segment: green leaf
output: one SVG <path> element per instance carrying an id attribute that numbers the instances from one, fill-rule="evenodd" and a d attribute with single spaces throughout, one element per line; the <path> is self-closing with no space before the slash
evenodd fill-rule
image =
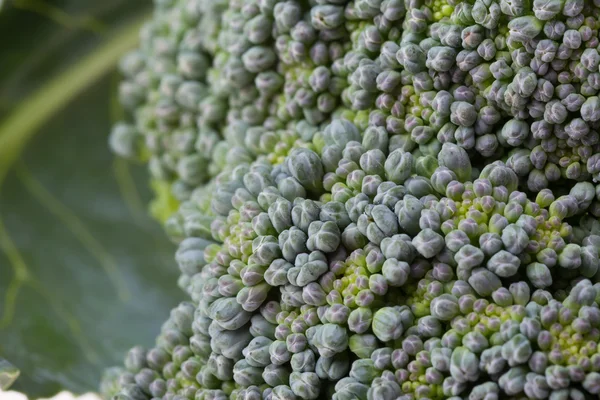
<path id="1" fill-rule="evenodd" d="M 174 248 L 157 224 L 147 214 L 147 204 L 151 197 L 145 169 L 114 158 L 108 149 L 107 140 L 114 115 L 115 67 L 122 53 L 135 45 L 142 12 L 136 18 L 111 25 L 100 35 L 93 31 L 86 40 L 72 36 L 88 36 L 86 26 L 71 27 L 51 18 L 45 22 L 71 38 L 60 43 L 74 45 L 72 50 L 48 51 L 43 36 L 37 41 L 25 34 L 22 42 L 41 47 L 37 61 L 18 54 L 11 58 L 12 69 L 4 64 L 0 84 L 0 260 L 0 356 L 15 366 L 0 362 L 0 386 L 20 375 L 12 387 L 33 397 L 51 395 L 64 388 L 78 393 L 97 390 L 102 372 L 106 367 L 121 363 L 126 350 L 136 344 L 151 346 L 170 310 L 184 297 L 176 284 L 178 273 L 173 258 Z M 110 0 L 112 14 L 122 1 Z M 5 98 L 6 87 L 16 101 Z M 0 41 L 3 46 L 7 43 L 5 34 Z M 15 82 L 33 82 L 21 86 Z M 19 66 L 28 70 L 24 75 Z"/>
<path id="2" fill-rule="evenodd" d="M 19 375 L 20 371 L 9 362 L 1 358 L 0 359 L 0 390 L 5 390 L 9 389 L 11 385 L 12 385 Z"/>

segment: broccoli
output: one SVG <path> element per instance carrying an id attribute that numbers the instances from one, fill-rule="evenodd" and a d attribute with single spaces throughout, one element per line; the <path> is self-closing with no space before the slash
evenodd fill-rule
<path id="1" fill-rule="evenodd" d="M 165 230 L 179 246 L 175 256 L 181 271 L 179 284 L 190 297 L 173 310 L 152 350 L 134 347 L 126 356 L 124 366 L 108 370 L 102 385 L 103 394 L 124 400 L 361 399 L 584 399 L 600 395 L 600 222 L 600 148 L 598 132 L 600 125 L 600 1 L 573 0 L 497 1 L 385 0 L 251 1 L 157 0 L 155 17 L 142 32 L 140 48 L 122 60 L 121 103 L 131 111 L 131 120 L 116 125 L 109 142 L 117 154 L 147 161 L 152 180 L 170 194 L 161 193 Z"/>

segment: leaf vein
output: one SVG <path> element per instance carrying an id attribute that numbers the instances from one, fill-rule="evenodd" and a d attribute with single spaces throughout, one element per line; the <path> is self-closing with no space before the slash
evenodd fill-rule
<path id="1" fill-rule="evenodd" d="M 18 292 L 22 285 L 30 279 L 28 268 L 23 258 L 12 239 L 8 233 L 4 224 L 2 217 L 0 215 L 0 247 L 7 257 L 14 272 L 14 276 L 11 281 L 6 291 L 4 308 L 2 318 L 0 321 L 0 330 L 9 325 L 12 321 L 14 314 Z"/>
<path id="2" fill-rule="evenodd" d="M 83 29 L 96 34 L 103 34 L 107 31 L 107 27 L 102 21 L 90 16 L 84 16 L 82 17 L 74 16 L 59 8 L 42 0 L 13 0 L 13 7 L 36 13 L 53 21 L 59 25 L 69 29 Z"/>
<path id="3" fill-rule="evenodd" d="M 35 197 L 41 205 L 45 207 L 63 223 L 67 229 L 69 229 L 77 239 L 99 263 L 113 284 L 121 301 L 126 302 L 130 296 L 130 294 L 124 282 L 121 278 L 117 264 L 111 255 L 104 247 L 101 242 L 96 239 L 81 219 L 55 197 L 38 181 L 28 172 L 24 164 L 19 164 L 16 170 L 17 176 L 31 195 Z"/>
<path id="4" fill-rule="evenodd" d="M 4 121 L 0 122 L 0 185 L 13 164 L 17 160 L 26 144 L 52 115 L 63 107 L 84 89 L 115 66 L 122 55 L 137 43 L 139 30 L 142 23 L 147 20 L 148 15 L 144 14 L 138 21 L 115 33 L 107 43 L 87 57 L 55 77 L 49 82 L 20 104 Z"/>

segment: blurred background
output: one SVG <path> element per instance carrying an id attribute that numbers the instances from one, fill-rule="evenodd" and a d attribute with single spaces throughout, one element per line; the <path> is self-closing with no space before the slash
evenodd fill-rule
<path id="1" fill-rule="evenodd" d="M 50 398 L 40 400 L 97 400 L 102 399 L 96 394 L 91 392 L 80 395 L 76 395 L 70 392 L 63 391 L 56 394 Z M 22 393 L 15 391 L 8 391 L 4 392 L 0 392 L 0 400 L 28 400 L 28 397 Z"/>
<path id="2" fill-rule="evenodd" d="M 135 344 L 151 345 L 170 309 L 183 298 L 176 285 L 177 274 L 173 259 L 174 248 L 163 233 L 161 227 L 148 216 L 146 205 L 150 196 L 145 168 L 114 158 L 108 149 L 107 141 L 112 123 L 124 117 L 116 99 L 119 79 L 118 62 L 121 56 L 136 45 L 140 25 L 150 17 L 152 0 L 0 0 L 0 355 L 20 370 L 20 375 L 11 389 L 27 395 L 30 399 L 50 397 L 63 390 L 80 394 L 97 390 L 102 372 L 106 367 L 122 363 L 124 352 Z M 0 399 L 10 399 L 5 391 Z"/>

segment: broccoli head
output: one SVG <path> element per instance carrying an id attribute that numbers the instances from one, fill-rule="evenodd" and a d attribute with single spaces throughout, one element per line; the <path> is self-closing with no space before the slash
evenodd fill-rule
<path id="1" fill-rule="evenodd" d="M 131 120 L 115 126 L 110 143 L 118 154 L 147 161 L 153 181 L 161 187 L 166 231 L 179 246 L 175 257 L 182 273 L 178 283 L 190 298 L 173 310 L 152 349 L 132 348 L 123 367 L 107 371 L 102 391 L 123 400 L 281 400 L 330 398 L 335 400 L 490 399 L 585 399 L 600 396 L 600 223 L 600 141 L 600 54 L 600 2 L 579 0 L 477 0 L 468 2 L 455 0 L 254 0 L 250 1 L 156 0 L 156 15 L 142 32 L 140 48 L 122 60 L 121 102 L 131 111 Z"/>

